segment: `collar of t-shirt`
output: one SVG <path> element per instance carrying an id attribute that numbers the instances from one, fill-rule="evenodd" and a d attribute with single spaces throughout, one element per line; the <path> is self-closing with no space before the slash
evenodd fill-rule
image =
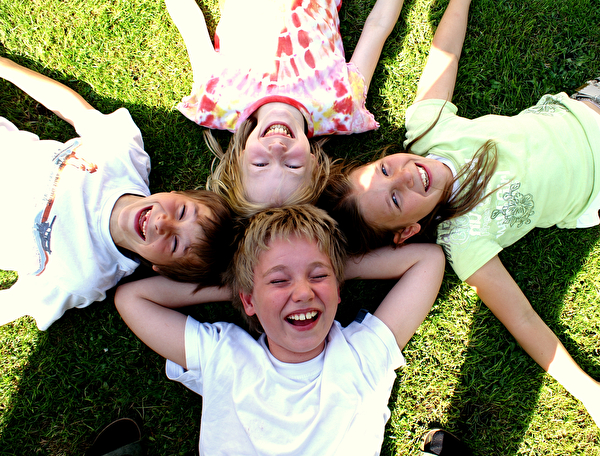
<path id="1" fill-rule="evenodd" d="M 314 358 L 305 362 L 299 363 L 286 363 L 279 360 L 273 356 L 267 346 L 265 333 L 263 333 L 259 339 L 259 343 L 263 348 L 276 371 L 281 375 L 289 379 L 307 382 L 314 380 L 322 372 L 323 368 L 325 349 L 318 355 Z"/>
<path id="2" fill-rule="evenodd" d="M 433 159 L 441 162 L 447 166 L 451 171 L 453 177 L 457 176 L 457 171 L 455 166 L 452 162 L 452 161 L 446 158 L 438 156 L 434 154 L 429 154 L 425 157 L 428 158 Z M 452 194 L 451 198 L 452 197 L 457 193 L 459 189 L 459 185 L 458 181 L 455 181 L 453 185 Z"/>

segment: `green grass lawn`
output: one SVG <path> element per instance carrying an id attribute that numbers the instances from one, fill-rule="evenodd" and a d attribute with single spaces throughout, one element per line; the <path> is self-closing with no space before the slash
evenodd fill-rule
<path id="1" fill-rule="evenodd" d="M 150 455 L 187 455 L 198 445 L 202 398 L 165 377 L 163 360 L 144 346 L 122 322 L 110 298 L 83 310 L 71 310 L 47 331 L 38 331 L 32 319 L 24 318 L 0 328 L 0 455 L 83 455 L 98 429 L 114 419 L 127 416 L 141 421 Z M 438 424 L 458 434 L 481 455 L 600 455 L 600 432 L 581 405 L 536 365 L 470 290 L 449 270 L 436 304 L 405 350 L 408 366 L 400 370 L 390 403 L 392 414 L 385 433 L 384 455 L 416 455 L 421 434 Z M 152 162 L 151 188 L 152 192 L 195 187 L 205 182 L 212 159 L 202 140 L 202 130 L 173 109 L 191 87 L 191 72 L 183 43 L 162 2 L 134 0 L 0 0 L 0 54 L 67 84 L 104 113 L 125 105 L 142 131 Z M 463 116 L 474 117 L 490 113 L 512 115 L 535 103 L 543 93 L 572 91 L 588 78 L 600 75 L 600 6 L 597 0 L 474 0 L 454 101 Z M 538 229 L 500 256 L 545 322 L 553 329 L 579 364 L 595 378 L 600 380 L 600 229 L 574 230 Z M 407 0 L 399 23 L 387 43 L 370 90 L 368 106 L 382 126 L 378 131 L 330 140 L 327 146 L 332 157 L 370 157 L 373 150 L 403 140 L 405 111 L 412 100 L 433 32 L 448 1 Z M 0 80 L 0 115 L 43 138 L 65 140 L 75 135 L 71 127 L 12 86 Z M 357 281 L 346 285 L 338 319 L 347 323 L 359 307 L 375 308 L 392 284 Z M 340 13 L 346 50 L 350 56 L 373 0 L 346 0 Z M 239 321 L 228 305 L 203 305 L 191 310 L 197 318 L 209 321 L 224 319 Z M 211 27 L 218 21 L 217 0 L 201 2 Z M 0 272 L 0 287 L 8 288 L 17 276 Z M 229 134 L 220 132 L 217 137 L 225 143 Z M 4 214 L 6 224 L 14 214 Z"/>

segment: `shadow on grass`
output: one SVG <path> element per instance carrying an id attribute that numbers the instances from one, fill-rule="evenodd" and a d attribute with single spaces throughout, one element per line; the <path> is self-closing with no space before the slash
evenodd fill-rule
<path id="1" fill-rule="evenodd" d="M 478 454 L 516 455 L 521 442 L 530 422 L 531 416 L 537 405 L 542 385 L 546 383 L 544 372 L 520 347 L 504 327 L 480 301 L 479 306 L 474 316 L 459 384 L 456 389 L 451 408 L 452 416 L 449 420 L 474 447 L 479 449 Z M 582 348 L 571 336 L 576 330 L 570 331 L 569 324 L 561 314 L 564 302 L 571 299 L 573 284 L 580 280 L 576 278 L 593 247 L 600 238 L 600 228 L 581 230 L 562 230 L 554 228 L 546 230 L 537 230 L 501 254 L 501 258 L 540 316 L 557 336 L 578 364 L 592 377 L 600 379 L 600 364 L 594 353 Z M 551 417 L 559 422 L 567 417 L 558 414 Z M 589 322 L 588 332 L 594 330 L 594 323 Z M 567 391 L 561 389 L 558 394 L 568 395 Z M 498 423 L 503 431 L 498 433 Z M 578 402 L 574 407 L 583 408 Z M 490 432 L 492 422 L 494 431 Z"/>

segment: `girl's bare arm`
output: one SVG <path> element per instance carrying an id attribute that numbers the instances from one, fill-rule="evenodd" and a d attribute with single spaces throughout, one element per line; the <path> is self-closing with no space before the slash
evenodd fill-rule
<path id="1" fill-rule="evenodd" d="M 365 80 L 365 85 L 368 90 L 375 69 L 379 60 L 384 44 L 397 22 L 403 5 L 403 0 L 377 0 L 371 12 L 366 20 L 358 42 L 350 61 L 356 66 Z"/>
<path id="2" fill-rule="evenodd" d="M 434 36 L 427 62 L 419 80 L 415 102 L 426 99 L 434 99 L 451 100 L 455 85 L 459 61 L 466 32 L 470 4 L 471 0 L 451 0 L 439 24 Z"/>
<path id="3" fill-rule="evenodd" d="M 582 370 L 568 353 L 557 337 L 552 331 L 541 319 L 503 265 L 500 258 L 496 256 L 467 279 L 467 283 L 475 288 L 480 298 L 516 339 L 517 341 L 534 360 L 577 398 L 582 401 L 596 423 L 600 425 L 600 383 L 594 380 Z"/>
<path id="4" fill-rule="evenodd" d="M 212 60 L 216 54 L 207 28 L 205 19 L 202 11 L 194 0 L 165 0 L 168 11 L 173 21 L 178 29 L 184 40 L 187 50 L 194 77 L 194 81 L 201 80 L 204 72 L 212 67 Z"/>

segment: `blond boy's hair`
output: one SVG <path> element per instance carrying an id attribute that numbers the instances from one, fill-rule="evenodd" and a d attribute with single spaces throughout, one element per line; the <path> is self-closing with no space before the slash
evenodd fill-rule
<path id="1" fill-rule="evenodd" d="M 240 292 L 251 293 L 254 287 L 254 272 L 259 261 L 261 254 L 270 248 L 270 243 L 274 240 L 289 239 L 294 236 L 316 241 L 319 250 L 330 259 L 335 276 L 339 285 L 343 283 L 346 258 L 346 248 L 345 239 L 334 220 L 324 211 L 311 205 L 298 205 L 270 209 L 260 212 L 251 218 L 245 231 L 244 237 L 240 241 L 232 263 L 228 277 L 234 297 L 233 301 L 234 307 L 241 311 L 248 324 L 251 331 L 261 332 L 261 327 L 256 315 L 250 317 L 246 315 L 241 301 L 239 297 Z"/>
<path id="2" fill-rule="evenodd" d="M 250 201 L 244 189 L 243 183 L 242 154 L 245 148 L 247 140 L 256 125 L 254 119 L 248 119 L 242 123 L 233 135 L 225 152 L 210 131 L 206 130 L 204 134 L 206 144 L 216 157 L 216 166 L 213 162 L 213 168 L 206 184 L 207 188 L 222 196 L 237 215 L 244 217 L 249 217 L 272 206 L 268 203 L 258 203 Z M 330 172 L 331 160 L 324 151 L 323 146 L 327 139 L 322 139 L 315 141 L 310 141 L 311 152 L 315 158 L 315 163 L 309 185 L 302 185 L 284 200 L 279 206 L 307 204 L 314 204 L 324 189 Z"/>

